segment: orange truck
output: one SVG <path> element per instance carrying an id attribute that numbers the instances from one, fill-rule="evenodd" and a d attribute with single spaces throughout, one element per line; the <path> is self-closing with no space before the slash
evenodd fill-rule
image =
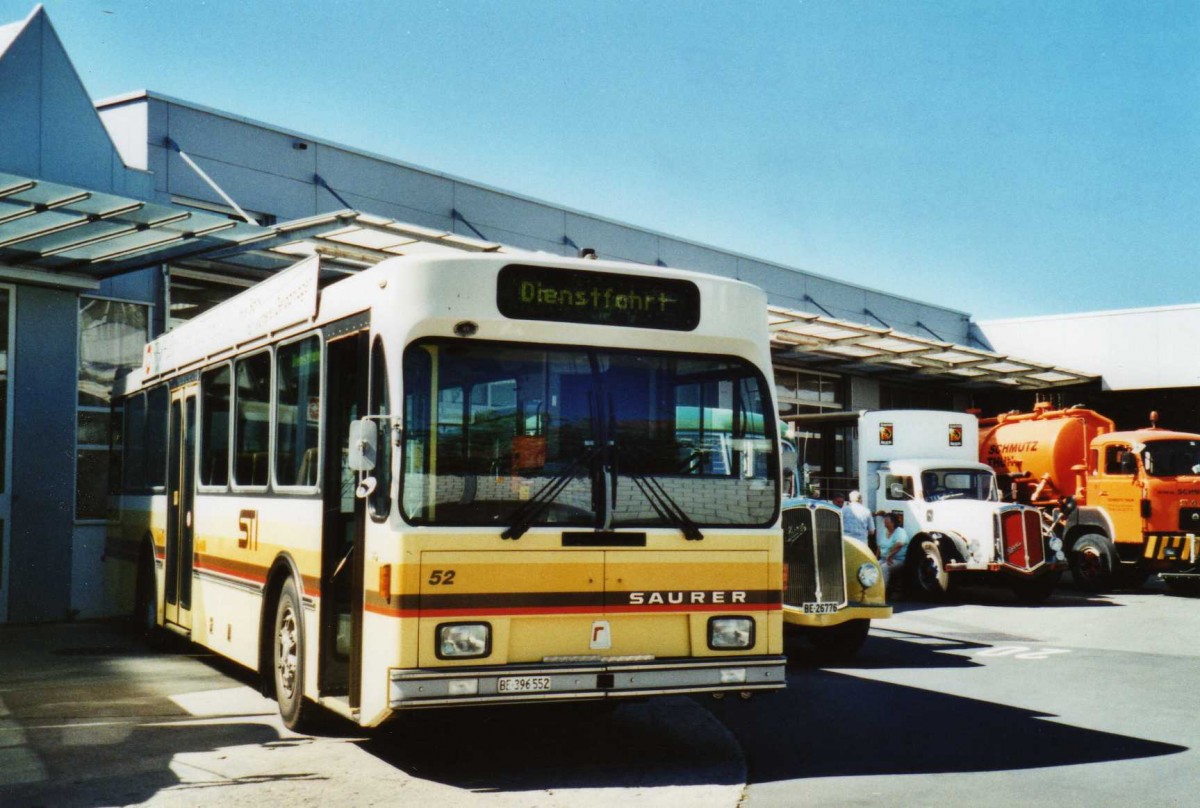
<path id="1" fill-rule="evenodd" d="M 1152 414 L 1150 428 L 1117 432 L 1113 421 L 1094 411 L 1077 407 L 1055 410 L 1041 403 L 1030 413 L 1011 413 L 980 420 L 980 460 L 995 469 L 1000 484 L 1014 500 L 1038 506 L 1054 521 L 1056 533 L 1062 538 L 1076 584 L 1088 591 L 1099 591 L 1119 586 L 1140 586 L 1150 574 L 1159 573 L 1172 589 L 1195 589 L 1200 582 L 1200 435 L 1166 430 L 1157 427 L 1157 414 Z"/>

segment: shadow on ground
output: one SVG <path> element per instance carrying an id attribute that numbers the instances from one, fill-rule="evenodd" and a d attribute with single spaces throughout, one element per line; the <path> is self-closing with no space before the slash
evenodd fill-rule
<path id="1" fill-rule="evenodd" d="M 1185 747 L 1055 723 L 1051 714 L 820 670 L 792 669 L 787 690 L 744 704 L 717 703 L 709 708 L 739 739 L 748 761 L 750 783 L 758 783 L 820 777 L 1007 771 L 1162 756 L 1187 751 Z"/>
<path id="2" fill-rule="evenodd" d="M 745 769 L 740 751 L 730 735 L 712 715 L 685 696 L 631 703 L 517 706 L 403 714 L 360 745 L 374 756 L 415 776 L 475 791 L 618 787 L 652 787 L 698 785 L 739 785 L 745 782 Z"/>
<path id="3" fill-rule="evenodd" d="M 185 681 L 190 691 L 226 688 L 232 684 L 217 670 L 203 663 L 210 658 L 194 646 L 178 645 L 178 653 L 152 653 L 120 622 L 97 622 L 6 628 L 0 638 L 0 699 L 8 714 L 0 716 L 0 806 L 53 806 L 57 808 L 86 808 L 144 803 L 165 789 L 181 788 L 181 781 L 172 767 L 178 755 L 245 745 L 270 746 L 312 742 L 307 739 L 282 739 L 276 728 L 249 718 L 218 723 L 198 721 L 169 697 Z M 241 781 L 215 778 L 211 783 L 187 783 L 182 789 L 210 789 L 213 801 L 219 801 L 225 787 Z M 323 779 L 314 774 L 258 775 L 255 780 Z"/>

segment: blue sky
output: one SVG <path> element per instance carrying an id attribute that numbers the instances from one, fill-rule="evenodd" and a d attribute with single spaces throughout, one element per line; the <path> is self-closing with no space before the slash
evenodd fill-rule
<path id="1" fill-rule="evenodd" d="M 563 205 L 876 288 L 965 310 L 979 319 L 1200 302 L 1200 0 L 1185 2 L 602 2 L 332 2 L 50 0 L 46 10 L 94 99 L 145 88 Z M 31 3 L 0 0 L 0 22 L 24 18 Z"/>

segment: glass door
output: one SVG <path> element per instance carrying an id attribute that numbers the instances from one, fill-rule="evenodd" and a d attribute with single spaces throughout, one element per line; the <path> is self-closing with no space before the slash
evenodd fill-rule
<path id="1" fill-rule="evenodd" d="M 166 621 L 190 629 L 193 564 L 193 541 L 195 473 L 196 397 L 197 385 L 193 384 L 173 393 L 170 407 L 168 441 L 167 513 L 165 559 L 165 595 L 164 616 Z"/>

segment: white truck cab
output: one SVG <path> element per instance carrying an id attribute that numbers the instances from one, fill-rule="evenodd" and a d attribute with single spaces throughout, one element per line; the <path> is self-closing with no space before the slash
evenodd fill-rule
<path id="1" fill-rule="evenodd" d="M 972 413 L 919 410 L 889 410 L 848 413 L 857 428 L 858 480 L 865 504 L 876 516 L 876 536 L 883 536 L 883 514 L 892 514 L 909 539 L 904 574 L 910 588 L 933 597 L 946 594 L 953 580 L 972 578 L 979 582 L 1003 582 L 1009 584 L 1021 599 L 1035 601 L 1047 597 L 1066 566 L 1060 543 L 1043 525 L 1041 514 L 1036 508 L 1000 502 L 995 475 L 990 467 L 978 461 L 978 420 Z"/>

